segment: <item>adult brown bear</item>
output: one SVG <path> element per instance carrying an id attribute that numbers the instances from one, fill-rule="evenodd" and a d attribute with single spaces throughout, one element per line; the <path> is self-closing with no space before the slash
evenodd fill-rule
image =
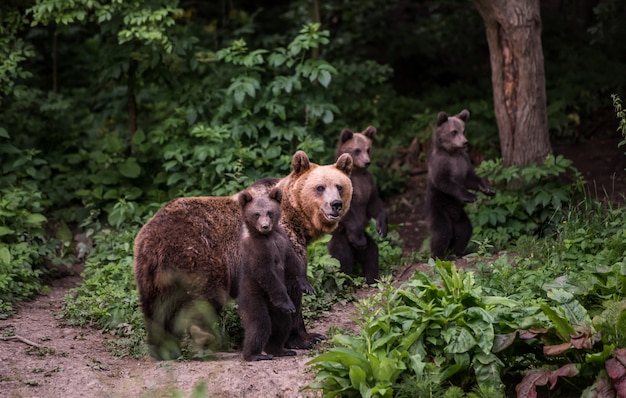
<path id="1" fill-rule="evenodd" d="M 238 194 L 224 197 L 191 197 L 174 199 L 158 211 L 142 228 L 135 239 L 135 277 L 145 321 L 150 355 L 156 359 L 172 359 L 180 356 L 180 339 L 189 332 L 194 340 L 207 334 L 198 332 L 212 330 L 212 320 L 207 316 L 206 307 L 212 308 L 218 313 L 230 298 L 237 297 L 239 289 L 237 282 L 242 260 L 239 242 L 242 229 L 242 215 Z M 332 166 L 312 164 L 304 151 L 297 151 L 292 158 L 292 172 L 284 178 L 264 181 L 247 189 L 254 196 L 264 194 L 275 184 L 283 191 L 280 223 L 289 236 L 297 256 L 306 264 L 306 246 L 323 235 L 332 232 L 349 208 L 352 195 L 352 185 L 349 178 L 353 163 L 350 155 L 341 156 Z M 286 346 L 292 348 L 309 348 L 324 336 L 307 333 L 301 313 L 302 287 L 293 279 L 291 283 L 286 271 L 287 287 L 289 295 L 296 308 L 291 332 Z"/>

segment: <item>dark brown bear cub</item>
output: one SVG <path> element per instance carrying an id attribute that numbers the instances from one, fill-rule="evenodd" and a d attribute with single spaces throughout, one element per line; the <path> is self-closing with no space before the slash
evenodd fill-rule
<path id="1" fill-rule="evenodd" d="M 268 195 L 255 197 L 245 190 L 239 196 L 244 224 L 241 239 L 242 267 L 239 277 L 239 289 L 238 304 L 245 335 L 244 339 L 243 356 L 246 361 L 254 361 L 271 359 L 275 356 L 296 355 L 294 350 L 285 350 L 284 346 L 292 327 L 292 315 L 297 309 L 288 294 L 285 284 L 285 272 L 287 267 L 298 262 L 288 236 L 279 224 L 281 212 L 280 204 L 282 193 L 279 188 L 273 188 Z"/>
<path id="2" fill-rule="evenodd" d="M 370 152 L 373 138 L 377 130 L 370 126 L 361 133 L 356 133 L 346 128 L 341 132 L 336 152 L 336 158 L 345 153 L 350 154 L 353 160 L 353 169 L 350 177 L 353 188 L 352 200 L 350 209 L 340 222 L 338 228 L 332 233 L 332 237 L 328 244 L 329 254 L 340 261 L 340 269 L 343 273 L 352 274 L 355 263 L 360 264 L 367 283 L 372 285 L 379 277 L 379 255 L 377 243 L 365 232 L 371 218 L 375 218 L 377 233 L 384 238 L 388 233 L 387 215 L 377 189 L 373 176 L 368 170 L 370 163 Z"/>
<path id="3" fill-rule="evenodd" d="M 428 183 L 426 193 L 426 210 L 429 226 L 431 255 L 435 258 L 446 259 L 450 252 L 459 257 L 463 256 L 472 234 L 472 227 L 471 222 L 464 209 L 465 204 L 476 201 L 479 197 L 469 190 L 482 192 L 490 196 L 494 195 L 494 191 L 490 189 L 487 180 L 478 176 L 475 172 L 466 149 L 468 141 L 465 135 L 465 123 L 469 118 L 470 114 L 468 110 L 463 110 L 457 115 L 449 117 L 444 111 L 439 113 L 431 141 L 431 146 L 427 160 L 428 170 Z"/>

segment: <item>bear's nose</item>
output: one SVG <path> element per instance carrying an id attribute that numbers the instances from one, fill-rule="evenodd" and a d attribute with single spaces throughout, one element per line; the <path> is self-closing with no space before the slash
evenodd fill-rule
<path id="1" fill-rule="evenodd" d="M 339 213 L 342 209 L 342 201 L 340 200 L 335 200 L 331 202 L 331 207 L 333 211 Z"/>

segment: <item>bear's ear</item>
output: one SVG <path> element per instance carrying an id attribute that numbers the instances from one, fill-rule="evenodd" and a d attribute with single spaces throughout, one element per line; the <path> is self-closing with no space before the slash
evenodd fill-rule
<path id="1" fill-rule="evenodd" d="M 350 176 L 353 166 L 353 160 L 350 154 L 346 153 L 344 153 L 338 158 L 335 164 L 336 167 L 347 175 Z"/>
<path id="2" fill-rule="evenodd" d="M 344 128 L 341 132 L 340 137 L 340 144 L 342 144 L 349 140 L 353 137 L 354 134 L 353 131 L 348 128 Z"/>
<path id="3" fill-rule="evenodd" d="M 366 129 L 362 134 L 372 140 L 377 131 L 377 129 L 373 126 L 368 126 Z"/>
<path id="4" fill-rule="evenodd" d="M 270 199 L 274 200 L 279 203 L 281 202 L 282 198 L 282 191 L 280 188 L 276 187 L 275 187 L 270 191 L 269 195 Z"/>
<path id="5" fill-rule="evenodd" d="M 298 150 L 294 155 L 292 159 L 292 169 L 295 174 L 299 174 L 309 169 L 310 167 L 310 162 L 307 154 L 303 150 Z"/>
<path id="6" fill-rule="evenodd" d="M 239 193 L 238 198 L 239 203 L 241 207 L 243 207 L 247 204 L 253 200 L 251 193 L 246 190 Z"/>
<path id="7" fill-rule="evenodd" d="M 444 123 L 448 120 L 448 115 L 444 112 L 439 112 L 437 119 L 437 127 L 441 126 Z"/>
<path id="8" fill-rule="evenodd" d="M 457 117 L 465 122 L 469 119 L 470 115 L 470 113 L 467 109 L 463 109 L 457 116 Z"/>

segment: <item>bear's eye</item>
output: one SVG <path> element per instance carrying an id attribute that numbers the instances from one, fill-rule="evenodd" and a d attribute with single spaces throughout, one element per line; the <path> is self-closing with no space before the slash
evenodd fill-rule
<path id="1" fill-rule="evenodd" d="M 355 152 L 356 155 L 360 155 L 361 153 L 361 149 L 356 149 Z"/>
<path id="2" fill-rule="evenodd" d="M 337 185 L 336 187 L 339 193 L 342 193 L 343 191 L 343 186 L 341 185 Z"/>
<path id="3" fill-rule="evenodd" d="M 324 192 L 325 191 L 325 187 L 322 185 L 318 185 L 316 188 L 317 193 L 321 193 L 320 194 Z"/>
<path id="4" fill-rule="evenodd" d="M 255 219 L 259 219 L 260 217 L 260 213 L 255 213 L 254 215 Z"/>
<path id="5" fill-rule="evenodd" d="M 456 130 L 452 130 L 451 132 L 452 136 L 456 136 L 458 133 L 458 131 Z"/>

